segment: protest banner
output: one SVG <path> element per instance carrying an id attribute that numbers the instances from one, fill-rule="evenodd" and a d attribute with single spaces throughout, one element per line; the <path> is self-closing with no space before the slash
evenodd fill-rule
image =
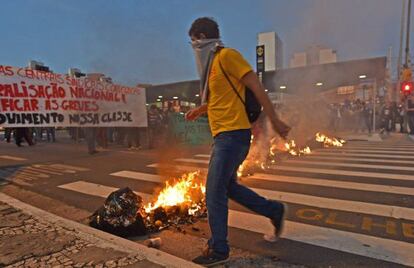
<path id="1" fill-rule="evenodd" d="M 212 138 L 209 126 L 208 119 L 205 117 L 201 117 L 194 121 L 188 121 L 184 119 L 184 114 L 180 113 L 176 113 L 169 116 L 170 121 L 172 134 L 176 142 L 183 144 L 192 145 L 203 145 L 212 143 Z"/>
<path id="2" fill-rule="evenodd" d="M 145 88 L 130 87 L 109 83 L 105 81 L 98 81 L 87 78 L 76 78 L 66 75 L 9 66 L 0 65 L 0 127 L 147 127 L 147 117 L 145 93 Z"/>

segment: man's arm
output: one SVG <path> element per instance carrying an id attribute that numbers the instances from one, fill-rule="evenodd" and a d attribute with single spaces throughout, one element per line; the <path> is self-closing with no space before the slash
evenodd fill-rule
<path id="1" fill-rule="evenodd" d="M 207 104 L 204 104 L 200 106 L 193 109 L 192 109 L 186 113 L 185 118 L 186 120 L 193 121 L 200 117 L 202 115 L 206 113 L 207 113 Z"/>
<path id="2" fill-rule="evenodd" d="M 259 102 L 263 107 L 264 111 L 269 118 L 275 131 L 283 138 L 285 138 L 290 130 L 290 127 L 280 120 L 274 110 L 271 102 L 262 84 L 259 80 L 256 74 L 252 70 L 242 77 L 241 82 L 253 92 Z"/>

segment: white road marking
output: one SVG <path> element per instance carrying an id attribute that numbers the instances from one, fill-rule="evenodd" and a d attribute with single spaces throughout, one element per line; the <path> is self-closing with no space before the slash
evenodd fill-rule
<path id="1" fill-rule="evenodd" d="M 313 173 L 333 175 L 338 175 L 351 176 L 371 178 L 377 178 L 395 180 L 403 180 L 414 181 L 414 176 L 412 175 L 393 174 L 385 173 L 368 172 L 356 171 L 349 171 L 334 169 L 307 168 L 287 166 L 276 165 L 269 168 L 273 170 L 284 171 L 302 172 Z"/>
<path id="2" fill-rule="evenodd" d="M 399 219 L 403 219 L 414 220 L 414 209 L 410 208 L 386 205 L 369 203 L 365 202 L 345 200 L 321 197 L 316 196 L 285 192 L 266 190 L 264 189 L 250 188 L 259 194 L 264 196 L 267 198 L 286 202 L 311 206 L 345 211 L 354 212 L 387 217 L 391 217 Z"/>
<path id="3" fill-rule="evenodd" d="M 196 154 L 195 157 L 204 158 L 210 158 L 210 154 Z"/>
<path id="4" fill-rule="evenodd" d="M 283 238 L 308 244 L 359 255 L 386 261 L 410 266 L 414 266 L 414 243 L 405 242 L 382 238 L 361 234 L 343 231 L 329 228 L 310 225 L 289 221 L 285 221 L 285 227 L 281 237 Z M 273 228 L 267 218 L 254 214 L 231 210 L 229 212 L 229 226 L 236 228 L 252 231 L 257 233 L 268 234 L 273 233 Z"/>
<path id="5" fill-rule="evenodd" d="M 286 221 L 282 238 L 336 250 L 392 262 L 408 265 L 414 265 L 414 256 L 412 253 L 414 250 L 414 244 L 410 243 L 387 239 L 361 234 L 349 232 L 328 228 L 299 223 L 290 221 Z M 254 232 L 263 234 L 272 232 L 273 230 L 269 220 L 264 217 L 249 213 L 231 210 L 229 212 L 229 226 Z M 118 189 L 117 188 L 81 181 L 58 186 L 60 188 L 82 193 L 88 195 L 97 196 L 105 198 L 112 192 Z M 136 193 L 145 199 L 150 199 L 151 195 L 138 192 Z"/>
<path id="6" fill-rule="evenodd" d="M 323 166 L 327 166 L 348 167 L 358 168 L 379 169 L 391 170 L 400 171 L 414 171 L 414 164 L 413 162 L 413 167 L 400 166 L 394 165 L 396 166 L 377 165 L 369 164 L 360 164 L 348 163 L 330 162 L 308 161 L 300 159 L 291 159 L 293 160 L 284 161 L 282 164 L 286 163 L 299 164 L 316 165 Z"/>
<path id="7" fill-rule="evenodd" d="M 403 155 L 409 155 L 414 156 L 414 151 L 410 152 L 403 152 L 392 150 L 370 150 L 352 149 L 342 148 L 339 148 L 335 149 L 319 149 L 314 151 L 318 152 L 322 150 L 325 152 L 335 152 L 339 153 L 346 152 L 358 153 L 356 152 L 365 153 L 380 153 L 384 154 Z"/>
<path id="8" fill-rule="evenodd" d="M 298 184 L 310 185 L 330 187 L 337 188 L 357 190 L 378 192 L 398 194 L 405 195 L 414 195 L 414 188 L 384 185 L 351 182 L 334 180 L 318 179 L 302 177 L 298 177 L 267 174 L 263 173 L 256 173 L 245 180 L 252 179 L 265 180 L 267 181 L 282 182 Z"/>
<path id="9" fill-rule="evenodd" d="M 188 158 L 178 158 L 173 160 L 176 160 L 174 161 L 186 162 L 191 163 L 195 163 L 208 164 L 209 162 L 209 160 L 194 159 Z"/>
<path id="10" fill-rule="evenodd" d="M 120 177 L 138 180 L 153 182 L 157 182 L 158 183 L 163 181 L 160 176 L 147 173 L 136 172 L 134 171 L 123 170 L 118 172 L 112 173 L 109 175 Z"/>
<path id="11" fill-rule="evenodd" d="M 199 171 L 203 172 L 207 172 L 209 170 L 206 168 L 194 166 L 182 165 L 165 165 L 168 167 L 174 170 L 174 169 L 179 170 L 185 172 L 190 172 L 199 170 Z M 162 165 L 158 163 L 154 163 L 154 164 L 147 165 L 147 167 L 157 168 L 161 166 L 163 166 Z"/>
<path id="12" fill-rule="evenodd" d="M 342 160 L 346 161 L 349 160 L 365 162 L 380 163 L 388 163 L 413 164 L 414 167 L 414 161 L 404 160 L 397 160 L 377 159 L 360 158 L 352 157 L 344 157 L 340 156 L 342 157 L 325 156 L 321 155 L 317 156 L 318 155 L 307 155 L 306 157 L 298 158 L 303 161 L 309 160 L 307 161 L 311 162 L 310 159 L 315 159 L 328 161 L 333 160 Z M 286 160 L 288 161 L 295 161 L 293 158 L 292 160 Z"/>
<path id="13" fill-rule="evenodd" d="M 82 181 L 76 181 L 76 182 L 65 184 L 58 186 L 59 188 L 73 191 L 81 193 L 88 195 L 96 196 L 106 198 L 111 193 L 119 189 L 120 188 L 111 187 L 93 183 Z M 144 203 L 146 203 L 152 200 L 152 195 L 144 193 L 134 191 L 134 194 L 135 193 L 143 198 Z"/>
<path id="14" fill-rule="evenodd" d="M 82 171 L 89 171 L 89 169 L 87 168 L 75 166 L 63 164 L 52 164 L 49 166 L 53 167 L 66 170 L 69 169 L 69 170 Z"/>
<path id="15" fill-rule="evenodd" d="M 30 166 L 25 168 L 23 169 L 25 170 L 29 170 L 34 172 L 38 172 L 54 175 L 61 175 L 63 174 L 55 171 L 51 171 L 38 166 L 39 167 Z"/>
<path id="16" fill-rule="evenodd" d="M 380 150 L 384 150 L 401 151 L 414 151 L 414 147 L 406 147 L 408 146 L 400 147 L 395 147 L 391 146 L 387 147 L 375 146 L 351 146 L 353 145 L 349 146 L 342 147 L 340 148 L 351 149 L 363 149 Z"/>
<path id="17" fill-rule="evenodd" d="M 18 157 L 6 155 L 0 155 L 0 158 L 8 160 L 19 161 L 24 161 L 28 159 L 25 158 Z"/>
<path id="18" fill-rule="evenodd" d="M 414 156 L 397 155 L 379 154 L 372 153 L 370 154 L 361 154 L 345 152 L 335 152 L 337 153 L 320 151 L 316 152 L 317 151 L 313 152 L 312 152 L 311 156 L 342 156 L 340 157 L 344 156 L 348 157 L 349 156 L 363 157 L 380 158 L 385 158 L 404 159 L 413 159 L 414 161 Z"/>

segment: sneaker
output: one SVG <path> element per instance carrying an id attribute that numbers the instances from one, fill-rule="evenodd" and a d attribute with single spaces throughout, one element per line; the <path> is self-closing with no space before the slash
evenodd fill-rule
<path id="1" fill-rule="evenodd" d="M 229 258 L 229 254 L 224 254 L 216 252 L 211 249 L 207 249 L 203 254 L 199 256 L 192 260 L 195 263 L 201 265 L 205 267 L 211 267 L 216 265 L 225 263 L 227 262 Z"/>
<path id="2" fill-rule="evenodd" d="M 283 230 L 283 226 L 286 209 L 286 207 L 282 202 L 282 206 L 280 212 L 281 213 L 276 214 L 272 220 L 271 218 L 271 221 L 274 227 L 274 233 L 272 234 L 266 234 L 264 235 L 264 239 L 269 242 L 276 242 L 280 236 Z"/>

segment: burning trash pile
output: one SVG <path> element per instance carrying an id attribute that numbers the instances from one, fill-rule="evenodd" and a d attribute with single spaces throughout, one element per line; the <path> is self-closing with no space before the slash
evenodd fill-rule
<path id="1" fill-rule="evenodd" d="M 207 216 L 207 212 L 205 204 L 205 185 L 201 181 L 199 172 L 192 172 L 181 176 L 181 178 L 172 182 L 167 182 L 164 188 L 162 189 L 154 202 L 144 205 L 141 197 L 136 194 L 129 188 L 120 189 L 110 194 L 107 198 L 103 206 L 96 211 L 90 218 L 90 226 L 122 237 L 133 236 L 137 236 L 159 231 L 173 225 L 177 227 L 181 224 L 193 223 L 199 218 Z"/>

